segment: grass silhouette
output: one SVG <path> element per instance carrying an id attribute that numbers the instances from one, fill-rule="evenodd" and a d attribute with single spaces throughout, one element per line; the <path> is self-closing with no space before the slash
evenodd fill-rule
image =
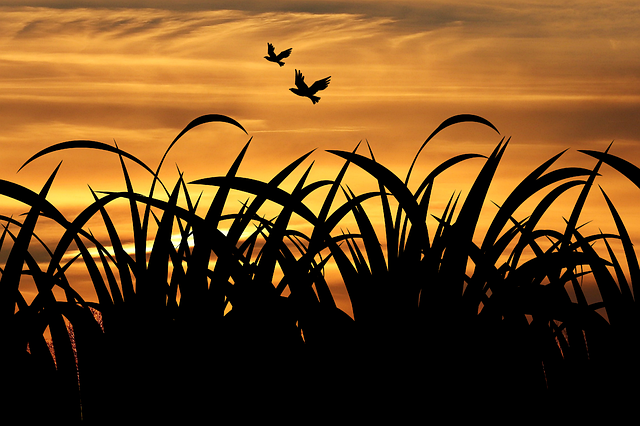
<path id="1" fill-rule="evenodd" d="M 22 167 L 49 153 L 80 148 L 118 155 L 127 189 L 121 192 L 92 193 L 95 200 L 70 221 L 46 198 L 57 174 L 57 167 L 39 193 L 2 179 L 0 193 L 29 207 L 27 214 L 19 219 L 4 216 L 0 247 L 9 253 L 0 278 L 0 328 L 3 336 L 2 363 L 5 369 L 3 411 L 21 421 L 53 420 L 96 422 L 125 419 L 181 420 L 202 414 L 214 419 L 246 416 L 259 406 L 260 415 L 291 416 L 299 420 L 347 408 L 360 421 L 367 414 L 375 418 L 383 405 L 395 413 L 419 413 L 441 400 L 471 404 L 480 401 L 553 404 L 571 398 L 586 400 L 625 393 L 620 377 L 632 384 L 637 376 L 637 304 L 634 296 L 640 279 L 640 266 L 624 222 L 602 189 L 618 231 L 614 234 L 581 235 L 578 219 L 603 163 L 610 165 L 640 187 L 640 168 L 606 152 L 581 151 L 599 161 L 593 169 L 574 167 L 550 169 L 564 152 L 555 155 L 524 178 L 497 209 L 479 246 L 474 237 L 486 195 L 509 142 L 503 138 L 490 155 L 462 154 L 445 161 L 425 176 L 414 193 L 408 187 L 414 164 L 428 142 L 449 126 L 470 122 L 498 130 L 484 118 L 464 113 L 445 120 L 420 147 L 404 181 L 376 160 L 372 152 L 327 151 L 345 161 L 334 179 L 308 182 L 309 166 L 289 193 L 280 186 L 312 153 L 304 154 L 266 182 L 237 175 L 251 140 L 244 146 L 225 175 L 199 179 L 190 184 L 217 190 L 204 215 L 198 213 L 201 199 L 192 196 L 181 174 L 171 188 L 158 178 L 166 155 L 183 135 L 196 126 L 218 122 L 245 129 L 230 117 L 213 114 L 196 118 L 172 141 L 155 171 L 133 155 L 113 146 L 93 141 L 70 141 L 54 145 L 35 154 Z M 430 205 L 436 177 L 473 158 L 485 162 L 464 201 L 453 195 L 443 212 L 434 212 Z M 562 194 L 574 187 L 582 188 L 562 230 L 541 228 L 540 220 Z M 126 252 L 121 234 L 106 209 L 112 202 L 128 202 L 134 243 L 134 253 Z M 329 262 L 335 263 L 349 296 L 353 317 L 339 309 L 323 272 Z M 73 263 L 83 263 L 90 277 L 98 301 L 85 301 L 65 275 Z M 355 194 L 343 180 L 349 167 L 362 168 L 378 185 L 378 191 Z M 149 193 L 135 192 L 125 162 L 126 158 L 154 176 Z M 35 233 L 40 217 L 52 219 L 65 230 L 51 249 Z M 580 284 L 587 274 L 595 281 L 602 300 L 589 305 Z M 382 228 L 374 226 L 362 203 L 378 199 L 384 220 Z M 84 228 L 93 218 L 101 218 L 109 239 L 101 242 Z M 537 193 L 545 194 L 528 217 L 517 220 L 515 212 Z M 21 293 L 20 280 L 30 276 L 39 291 L 30 304 Z M 230 191 L 246 192 L 248 199 L 237 212 L 228 214 Z M 321 188 L 327 193 L 316 215 L 304 201 Z M 31 250 L 38 243 L 50 257 L 45 269 L 35 260 Z M 280 212 L 269 220 L 260 213 L 265 203 L 275 203 Z M 294 214 L 310 224 L 310 234 L 290 226 Z M 621 263 L 608 241 L 621 240 L 626 264 Z M 348 216 L 354 218 L 358 232 L 337 232 Z M 54 297 L 54 287 L 63 290 L 64 300 Z M 604 243 L 605 253 L 597 253 L 594 243 Z M 78 255 L 64 261 L 76 247 Z M 431 233 L 426 222 L 437 224 Z"/>

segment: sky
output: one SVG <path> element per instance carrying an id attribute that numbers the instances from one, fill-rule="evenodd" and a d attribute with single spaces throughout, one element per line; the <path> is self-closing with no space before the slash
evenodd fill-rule
<path id="1" fill-rule="evenodd" d="M 124 188 L 117 156 L 84 150 L 48 155 L 17 171 L 32 154 L 58 142 L 81 139 L 113 143 L 155 167 L 173 138 L 193 119 L 204 114 L 224 114 L 242 123 L 248 134 L 223 122 L 200 126 L 182 138 L 167 157 L 161 177 L 173 183 L 180 169 L 188 180 L 224 174 L 244 144 L 253 138 L 240 174 L 267 180 L 296 158 L 314 149 L 312 178 L 333 178 L 342 163 L 325 150 L 352 150 L 361 141 L 369 143 L 378 161 L 403 177 L 420 145 L 443 120 L 458 113 L 476 114 L 494 123 L 501 135 L 479 124 L 462 124 L 446 130 L 430 143 L 416 163 L 415 182 L 443 160 L 463 152 L 489 155 L 502 137 L 512 138 L 490 191 L 490 201 L 500 202 L 523 177 L 548 158 L 568 148 L 557 166 L 577 165 L 590 168 L 596 163 L 577 149 L 604 150 L 614 140 L 611 152 L 640 166 L 640 7 L 636 1 L 401 1 L 142 1 L 0 1 L 0 177 L 38 191 L 60 161 L 64 161 L 48 198 L 69 217 L 91 201 L 89 187 L 98 190 L 118 190 Z M 628 224 L 638 222 L 635 204 L 640 190 L 605 166 L 598 181 L 615 202 Z M 435 207 L 444 205 L 453 191 L 468 189 L 482 164 L 478 162 L 443 174 Z M 296 69 L 302 71 L 308 83 L 331 75 L 331 82 L 317 105 L 290 92 Z M 274 43 L 276 50 L 293 49 L 284 67 L 265 61 L 267 42 Z M 25 207 L 1 198 L 2 215 L 21 214 Z M 583 221 L 602 218 L 601 201 L 594 192 L 593 209 L 586 213 Z M 355 189 L 375 183 L 350 170 L 349 182 Z M 133 165 L 129 166 L 143 193 L 148 188 L 149 178 Z M 640 227 L 631 226 L 633 235 L 640 239 Z M 570 210 L 559 208 L 558 220 Z M 194 193 L 207 189 L 194 186 Z"/>

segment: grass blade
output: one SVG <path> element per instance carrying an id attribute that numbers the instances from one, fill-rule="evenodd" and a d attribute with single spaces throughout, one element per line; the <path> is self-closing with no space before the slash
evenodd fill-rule
<path id="1" fill-rule="evenodd" d="M 442 130 L 453 125 L 465 122 L 475 122 L 489 127 L 496 131 L 499 135 L 499 132 L 495 126 L 487 120 L 479 116 L 471 114 L 460 114 L 448 118 L 439 125 L 425 141 L 421 146 L 417 152 L 410 167 L 405 180 L 405 185 L 408 185 L 410 176 L 418 157 L 428 142 Z"/>
<path id="2" fill-rule="evenodd" d="M 18 172 L 30 163 L 39 158 L 45 155 L 56 152 L 69 149 L 90 149 L 115 153 L 122 157 L 128 158 L 136 163 L 146 170 L 152 175 L 154 175 L 153 171 L 142 161 L 136 157 L 118 148 L 101 142 L 86 140 L 77 140 L 73 141 L 68 141 L 52 145 L 38 152 L 28 159 L 18 170 Z"/>
<path id="3" fill-rule="evenodd" d="M 59 169 L 60 163 L 50 176 L 45 184 L 36 198 L 31 200 L 33 203 L 24 221 L 11 251 L 6 262 L 6 266 L 0 279 L 0 327 L 6 327 L 9 323 L 15 311 L 16 297 L 18 290 L 23 265 L 28 252 L 28 248 L 37 222 L 41 212 L 45 205 L 44 201 L 52 185 L 54 179 Z M 6 185 L 2 185 L 0 188 L 5 189 Z"/>

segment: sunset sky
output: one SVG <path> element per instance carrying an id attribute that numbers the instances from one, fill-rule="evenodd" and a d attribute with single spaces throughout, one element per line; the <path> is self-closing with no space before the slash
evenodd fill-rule
<path id="1" fill-rule="evenodd" d="M 411 1 L 143 1 L 0 1 L 0 177 L 39 190 L 58 162 L 64 160 L 50 198 L 58 208 L 71 214 L 90 200 L 88 186 L 100 191 L 123 188 L 117 156 L 83 150 L 50 155 L 16 171 L 36 151 L 58 142 L 80 139 L 114 142 L 155 168 L 169 142 L 195 117 L 211 113 L 228 115 L 242 123 L 249 136 L 233 126 L 219 123 L 204 125 L 186 135 L 167 158 L 162 177 L 174 183 L 177 163 L 188 181 L 224 173 L 249 137 L 254 139 L 240 174 L 267 180 L 293 160 L 314 148 L 314 177 L 333 178 L 340 164 L 326 149 L 352 150 L 359 141 L 368 140 L 378 160 L 403 177 L 422 142 L 447 117 L 462 113 L 478 114 L 492 122 L 502 135 L 480 125 L 464 124 L 445 130 L 427 148 L 417 163 L 416 181 L 446 158 L 469 151 L 488 155 L 503 136 L 512 137 L 490 196 L 497 203 L 529 172 L 554 154 L 569 148 L 558 164 L 592 167 L 596 161 L 576 151 L 580 149 L 604 150 L 614 140 L 611 152 L 640 166 L 640 7 L 637 1 Z M 599 182 L 618 205 L 628 223 L 637 223 L 640 191 L 606 166 Z M 290 92 L 296 68 L 302 71 L 308 83 L 331 75 L 331 82 L 317 105 Z M 467 188 L 482 163 L 478 161 L 442 176 L 443 204 L 454 190 Z M 264 60 L 268 41 L 278 50 L 294 48 L 284 68 Z M 2 198 L 3 215 L 23 213 L 24 207 L 12 205 Z M 149 185 L 144 174 L 139 174 L 143 193 Z M 632 230 L 640 241 L 640 229 Z"/>

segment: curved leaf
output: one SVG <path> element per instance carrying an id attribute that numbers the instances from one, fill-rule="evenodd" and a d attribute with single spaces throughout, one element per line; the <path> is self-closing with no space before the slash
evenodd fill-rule
<path id="1" fill-rule="evenodd" d="M 328 152 L 348 160 L 360 167 L 366 171 L 388 189 L 396 199 L 399 204 L 406 212 L 414 226 L 419 226 L 424 223 L 425 214 L 421 210 L 414 196 L 404 183 L 391 171 L 379 163 L 366 157 L 350 152 L 335 150 L 328 150 Z"/>
<path id="2" fill-rule="evenodd" d="M 282 206 L 286 206 L 291 203 L 294 203 L 294 211 L 310 223 L 315 224 L 317 219 L 314 213 L 300 201 L 287 192 L 279 188 L 271 186 L 267 183 L 254 179 L 235 176 L 236 177 L 214 177 L 199 179 L 189 183 L 231 188 L 261 197 L 274 202 Z M 331 185 L 332 181 L 319 181 L 310 185 L 310 189 L 314 190 L 322 186 Z"/>
<path id="3" fill-rule="evenodd" d="M 474 122 L 488 126 L 500 134 L 500 133 L 494 125 L 487 120 L 479 116 L 471 114 L 460 114 L 448 118 L 439 125 L 425 141 L 419 149 L 415 156 L 413 161 L 410 167 L 405 180 L 405 184 L 408 184 L 409 178 L 415 164 L 421 152 L 429 141 L 439 133 L 439 132 L 452 125 L 465 122 Z"/>
<path id="4" fill-rule="evenodd" d="M 235 126 L 242 130 L 246 135 L 247 132 L 240 123 L 233 119 L 227 116 L 219 114 L 207 114 L 196 118 L 189 123 L 174 139 L 165 152 L 159 164 L 158 169 L 159 170 L 162 164 L 168 153 L 178 140 L 185 134 L 190 130 L 200 125 L 208 123 L 217 122 L 224 122 Z"/>
<path id="5" fill-rule="evenodd" d="M 38 194 L 18 185 L 0 184 L 0 193 L 7 193 L 6 189 L 18 191 L 16 195 L 26 196 L 32 204 L 27 216 L 22 225 L 7 259 L 5 268 L 0 279 L 0 326 L 4 326 L 15 312 L 16 298 L 19 291 L 19 284 L 23 266 L 26 259 L 29 255 L 29 244 L 34 233 L 35 227 L 42 210 L 47 208 L 58 215 L 63 216 L 45 199 L 52 185 L 60 166 L 58 165 Z M 22 201 L 18 198 L 13 198 Z"/>
<path id="6" fill-rule="evenodd" d="M 636 166 L 628 161 L 614 155 L 603 152 L 588 150 L 579 150 L 577 151 L 591 156 L 607 164 L 615 169 L 626 177 L 640 189 L 640 169 Z"/>
<path id="7" fill-rule="evenodd" d="M 68 149 L 75 149 L 79 148 L 92 149 L 116 153 L 133 161 L 138 164 L 146 170 L 152 175 L 155 173 L 142 161 L 133 155 L 126 152 L 116 147 L 100 142 L 88 140 L 75 140 L 73 141 L 68 141 L 52 145 L 40 151 L 27 160 L 18 170 L 18 172 L 23 169 L 26 165 L 39 158 L 47 154 Z"/>

